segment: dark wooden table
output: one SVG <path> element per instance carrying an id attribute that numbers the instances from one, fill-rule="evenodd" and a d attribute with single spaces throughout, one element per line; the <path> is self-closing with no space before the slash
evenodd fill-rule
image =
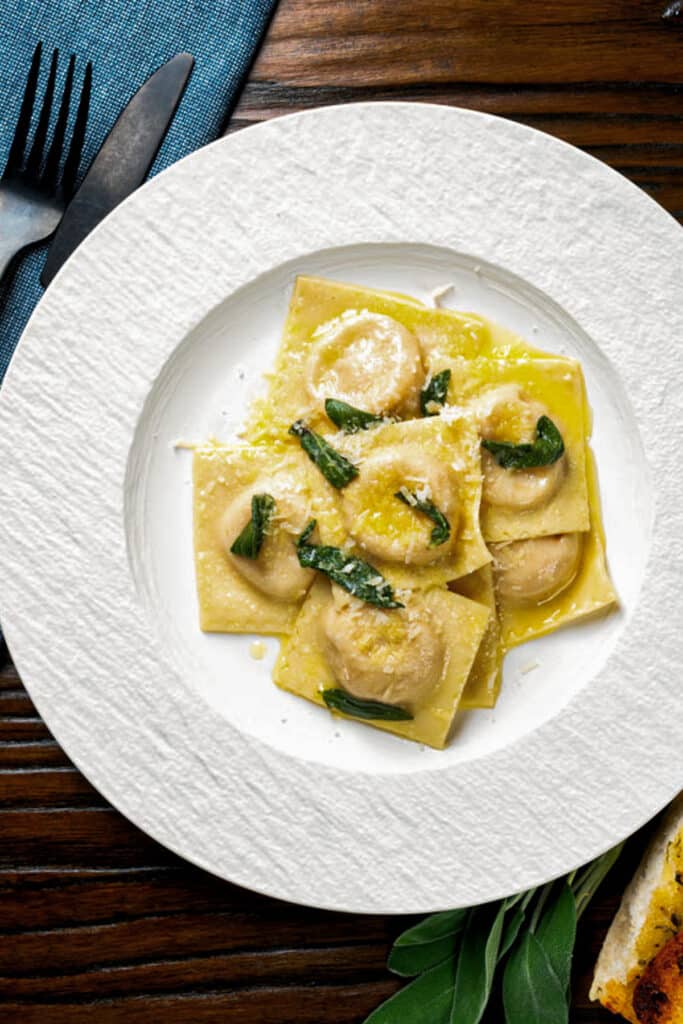
<path id="1" fill-rule="evenodd" d="M 388 945 L 406 921 L 390 918 L 337 915 L 298 908 L 256 896 L 191 868 L 136 830 L 95 792 L 49 735 L 10 662 L 0 672 L 0 1019 L 6 1024 L 126 1023 L 347 1024 L 358 1022 L 397 986 L 384 967 Z M 683 215 L 683 13 L 663 19 L 664 0 L 283 0 L 232 122 L 232 129 L 293 110 L 363 99 L 407 99 L 461 105 L 514 118 L 580 146 L 631 178 L 680 219 Z M 577 948 L 574 1023 L 595 1024 L 613 1019 L 588 1004 L 587 992 L 593 960 L 622 888 L 638 856 L 643 839 L 637 836 L 582 923 Z"/>

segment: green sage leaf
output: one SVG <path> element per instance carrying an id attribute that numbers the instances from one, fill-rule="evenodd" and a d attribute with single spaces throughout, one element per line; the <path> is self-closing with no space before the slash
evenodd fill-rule
<path id="1" fill-rule="evenodd" d="M 424 514 L 436 524 L 431 532 L 430 547 L 438 546 L 448 541 L 450 534 L 450 525 L 448 520 L 438 508 L 429 500 L 420 499 L 415 492 L 404 489 L 396 492 L 394 496 L 410 507 Z"/>
<path id="2" fill-rule="evenodd" d="M 451 369 L 445 369 L 432 376 L 426 385 L 422 390 L 420 396 L 420 408 L 423 416 L 437 415 L 439 411 L 438 407 L 445 404 L 451 377 Z"/>
<path id="3" fill-rule="evenodd" d="M 322 696 L 325 703 L 328 707 L 358 718 L 370 720 L 403 721 L 412 720 L 413 716 L 408 710 L 396 705 L 392 705 L 377 701 L 360 699 L 339 688 L 331 688 L 323 691 Z"/>
<path id="4" fill-rule="evenodd" d="M 479 1024 L 489 1000 L 498 959 L 506 908 L 504 900 L 496 909 L 488 906 L 476 908 L 470 911 L 462 938 L 457 964 L 450 1018 L 450 1024 Z"/>
<path id="5" fill-rule="evenodd" d="M 421 973 L 447 957 L 454 954 L 458 936 L 464 927 L 468 911 L 461 909 L 434 914 L 403 932 L 395 941 L 388 959 L 388 967 L 393 973 L 403 976 L 411 976 Z"/>
<path id="6" fill-rule="evenodd" d="M 577 874 L 572 883 L 572 890 L 575 897 L 577 922 L 595 894 L 604 879 L 619 858 L 624 847 L 624 841 L 593 861 Z"/>
<path id="7" fill-rule="evenodd" d="M 512 444 L 514 443 L 482 439 L 482 446 L 493 455 L 496 462 L 505 469 L 515 469 L 534 468 L 553 464 L 563 455 L 565 448 L 561 433 L 552 421 L 546 416 L 541 416 L 536 423 L 536 440 L 532 443 Z"/>
<path id="8" fill-rule="evenodd" d="M 525 919 L 525 911 L 518 907 L 506 923 L 499 952 L 499 962 L 503 959 L 515 943 Z"/>
<path id="9" fill-rule="evenodd" d="M 519 944 L 513 951 L 507 963 L 503 978 L 503 999 L 506 1024 L 568 1024 L 569 1012 L 566 988 L 561 983 L 544 949 L 534 933 L 527 931 Z"/>
<path id="10" fill-rule="evenodd" d="M 384 421 L 384 417 L 361 410 L 338 399 L 327 398 L 325 402 L 325 411 L 332 423 L 347 434 L 354 434 Z"/>
<path id="11" fill-rule="evenodd" d="M 565 882 L 553 904 L 547 909 L 541 918 L 535 933 L 536 937 L 543 948 L 554 971 L 565 992 L 569 987 L 572 959 L 576 936 L 576 905 L 573 893 L 569 885 Z"/>
<path id="12" fill-rule="evenodd" d="M 423 973 L 401 989 L 382 1004 L 368 1016 L 363 1024 L 449 1024 L 455 972 L 454 958 L 449 958 Z"/>
<path id="13" fill-rule="evenodd" d="M 377 569 L 370 564 L 336 547 L 325 545 L 317 545 L 308 543 L 317 521 L 311 520 L 297 542 L 297 553 L 300 564 L 305 568 L 311 568 L 324 573 L 335 583 L 357 598 L 367 603 L 378 607 L 390 609 L 404 607 L 401 603 L 395 600 L 392 587 Z"/>
<path id="14" fill-rule="evenodd" d="M 275 501 L 271 495 L 263 493 L 253 495 L 251 501 L 251 518 L 231 546 L 230 551 L 234 554 L 251 559 L 256 559 L 259 554 L 271 519 L 275 509 Z"/>
<path id="15" fill-rule="evenodd" d="M 298 437 L 302 448 L 332 486 L 338 489 L 345 487 L 358 475 L 358 469 L 322 437 L 307 427 L 303 420 L 298 420 L 288 429 L 291 435 Z"/>

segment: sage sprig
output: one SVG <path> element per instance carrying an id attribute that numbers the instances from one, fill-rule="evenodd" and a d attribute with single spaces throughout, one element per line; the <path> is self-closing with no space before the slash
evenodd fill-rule
<path id="1" fill-rule="evenodd" d="M 420 394 L 420 407 L 422 416 L 427 416 L 438 415 L 439 411 L 439 407 L 445 404 L 451 377 L 451 369 L 445 369 L 431 377 L 426 385 L 422 390 Z"/>
<path id="2" fill-rule="evenodd" d="M 553 464 L 564 454 L 565 448 L 561 433 L 549 417 L 541 416 L 536 423 L 536 440 L 532 443 L 514 444 L 510 442 L 495 441 L 486 439 L 482 440 L 482 446 L 493 455 L 496 462 L 505 469 L 535 468 Z"/>
<path id="3" fill-rule="evenodd" d="M 341 489 L 350 483 L 358 474 L 358 468 L 348 460 L 322 437 L 307 426 L 302 420 L 298 420 L 288 429 L 291 435 L 298 437 L 302 448 L 308 456 L 333 487 Z"/>
<path id="4" fill-rule="evenodd" d="M 439 546 L 447 541 L 450 536 L 450 525 L 448 520 L 431 500 L 419 498 L 416 492 L 403 488 L 393 495 L 410 507 L 424 514 L 435 523 L 430 539 L 430 546 Z"/>
<path id="5" fill-rule="evenodd" d="M 325 402 L 325 410 L 326 414 L 333 424 L 347 434 L 354 434 L 380 423 L 384 420 L 383 416 L 364 411 L 337 399 L 328 398 Z"/>
<path id="6" fill-rule="evenodd" d="M 392 609 L 405 607 L 395 599 L 391 585 L 374 566 L 334 546 L 310 544 L 309 540 L 317 521 L 312 519 L 297 541 L 297 551 L 299 562 L 303 568 L 311 568 L 324 573 L 335 583 L 357 598 L 369 604 L 383 608 Z"/>
<path id="7" fill-rule="evenodd" d="M 569 986 L 573 951 L 576 938 L 576 922 L 622 850 L 621 845 L 566 878 L 495 903 L 432 915 L 399 935 L 387 960 L 390 971 L 413 980 L 370 1014 L 364 1024 L 479 1024 L 493 992 L 502 990 L 505 1024 L 567 1024 L 569 1017 Z"/>
<path id="8" fill-rule="evenodd" d="M 392 705 L 377 701 L 358 698 L 339 688 L 331 688 L 323 691 L 322 696 L 325 703 L 328 707 L 354 717 L 367 720 L 403 721 L 412 720 L 413 716 L 408 710 L 396 705 Z"/>
<path id="9" fill-rule="evenodd" d="M 230 551 L 234 554 L 251 559 L 256 559 L 259 554 L 275 508 L 275 500 L 270 494 L 253 494 L 251 501 L 251 518 L 231 546 Z"/>

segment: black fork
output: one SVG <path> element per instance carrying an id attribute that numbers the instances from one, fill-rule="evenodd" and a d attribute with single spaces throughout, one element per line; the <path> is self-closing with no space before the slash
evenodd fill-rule
<path id="1" fill-rule="evenodd" d="M 26 248 L 50 237 L 58 226 L 66 205 L 75 189 L 88 116 L 92 78 L 91 62 L 86 65 L 71 131 L 67 134 L 76 63 L 73 54 L 69 60 L 51 142 L 48 138 L 56 83 L 59 55 L 56 49 L 52 53 L 48 77 L 31 145 L 29 141 L 41 62 L 42 46 L 39 42 L 34 52 L 15 130 L 7 161 L 0 183 L 0 280 L 14 258 Z"/>

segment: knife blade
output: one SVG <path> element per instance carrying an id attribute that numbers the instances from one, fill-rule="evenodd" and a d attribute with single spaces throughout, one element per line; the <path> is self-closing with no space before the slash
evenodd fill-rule
<path id="1" fill-rule="evenodd" d="M 153 162 L 174 115 L 194 65 L 194 57 L 188 53 L 179 53 L 159 68 L 139 89 L 124 108 L 105 140 L 68 206 L 53 238 L 41 276 L 41 282 L 46 288 L 68 257 L 98 223 L 143 182 Z"/>

